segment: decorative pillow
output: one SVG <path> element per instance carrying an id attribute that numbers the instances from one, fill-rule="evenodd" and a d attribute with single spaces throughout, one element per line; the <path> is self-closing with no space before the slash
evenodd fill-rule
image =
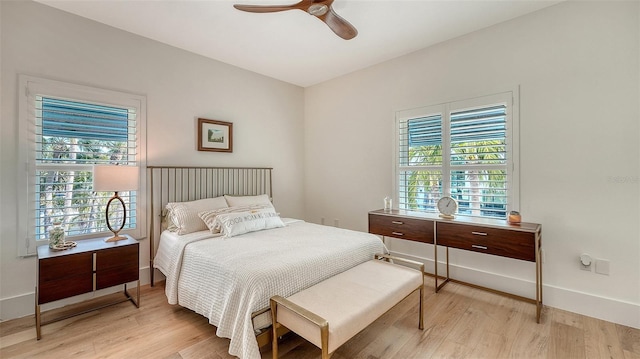
<path id="1" fill-rule="evenodd" d="M 266 193 L 261 195 L 251 196 L 238 196 L 224 195 L 225 199 L 229 207 L 243 206 L 259 204 L 267 204 L 273 207 L 273 206 L 269 197 Z"/>
<path id="2" fill-rule="evenodd" d="M 228 238 L 246 233 L 285 226 L 278 214 L 270 210 L 260 210 L 254 213 L 248 212 L 242 212 L 222 214 L 218 215 L 215 221 L 220 225 L 223 236 Z"/>
<path id="3" fill-rule="evenodd" d="M 220 232 L 220 227 L 216 220 L 217 216 L 221 214 L 243 212 L 248 212 L 252 213 L 261 210 L 266 209 L 272 212 L 274 211 L 273 207 L 269 204 L 256 204 L 252 205 L 242 206 L 229 207 L 204 211 L 197 214 L 204 222 L 211 232 L 215 234 Z"/>
<path id="4" fill-rule="evenodd" d="M 221 196 L 214 198 L 210 198 L 187 202 L 172 202 L 167 204 L 166 208 L 168 211 L 168 219 L 169 221 L 168 230 L 175 232 L 180 235 L 182 235 L 198 231 L 207 230 L 207 226 L 198 215 L 198 213 L 207 210 L 224 208 L 228 207 L 225 198 Z"/>

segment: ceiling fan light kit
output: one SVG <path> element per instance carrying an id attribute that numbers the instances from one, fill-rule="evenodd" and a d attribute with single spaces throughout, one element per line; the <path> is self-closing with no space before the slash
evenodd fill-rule
<path id="1" fill-rule="evenodd" d="M 338 36 L 346 40 L 354 38 L 357 34 L 355 27 L 341 17 L 333 10 L 332 6 L 333 0 L 303 0 L 295 4 L 289 5 L 247 5 L 235 4 L 234 8 L 242 11 L 258 13 L 279 12 L 289 10 L 301 10 L 316 17 L 322 21 Z"/>

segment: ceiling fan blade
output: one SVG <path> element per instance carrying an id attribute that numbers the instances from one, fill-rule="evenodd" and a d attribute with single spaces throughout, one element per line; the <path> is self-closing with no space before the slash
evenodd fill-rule
<path id="1" fill-rule="evenodd" d="M 276 12 L 290 10 L 295 9 L 299 9 L 304 10 L 314 0 L 303 0 L 295 4 L 287 5 L 251 5 L 233 4 L 234 8 L 242 11 L 258 13 L 263 13 Z"/>
<path id="2" fill-rule="evenodd" d="M 332 31 L 340 37 L 346 40 L 349 40 L 355 37 L 358 33 L 356 28 L 347 21 L 341 17 L 334 11 L 332 7 L 330 7 L 326 14 L 317 17 L 327 24 Z"/>
<path id="3" fill-rule="evenodd" d="M 289 5 L 249 5 L 235 4 L 234 8 L 242 11 L 258 13 L 262 13 L 277 12 L 295 9 L 302 10 L 326 23 L 332 31 L 340 37 L 346 40 L 354 38 L 358 33 L 355 27 L 341 17 L 333 10 L 332 6 L 333 0 L 302 0 L 297 3 Z"/>
<path id="4" fill-rule="evenodd" d="M 245 5 L 236 4 L 232 5 L 238 10 L 244 11 L 246 12 L 261 13 L 276 12 L 288 10 L 295 9 L 295 7 L 285 5 L 283 6 L 272 6 L 250 5 Z"/>

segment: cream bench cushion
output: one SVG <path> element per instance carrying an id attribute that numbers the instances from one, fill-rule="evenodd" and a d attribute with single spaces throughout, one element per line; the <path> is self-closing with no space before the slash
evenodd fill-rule
<path id="1" fill-rule="evenodd" d="M 280 324 L 322 349 L 324 358 L 373 322 L 413 292 L 419 290 L 420 296 L 419 328 L 423 329 L 422 304 L 424 281 L 423 277 L 424 266 L 420 263 L 378 254 L 377 258 L 392 259 L 398 261 L 409 262 L 419 267 L 418 270 L 376 259 L 361 264 L 291 296 L 285 299 L 278 296 L 272 298 L 272 316 L 275 330 Z M 327 327 L 326 344 L 323 344 L 322 326 Z M 274 337 L 274 358 L 277 358 L 277 337 Z"/>

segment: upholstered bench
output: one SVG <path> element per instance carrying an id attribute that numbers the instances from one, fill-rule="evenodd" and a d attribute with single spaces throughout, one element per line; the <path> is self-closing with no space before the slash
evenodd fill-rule
<path id="1" fill-rule="evenodd" d="M 321 349 L 323 359 L 328 359 L 335 350 L 415 291 L 420 292 L 418 327 L 423 330 L 423 321 L 424 267 L 422 263 L 385 255 L 376 255 L 376 259 L 361 264 L 286 298 L 279 296 L 272 297 L 270 303 L 274 333 L 272 347 L 274 359 L 278 359 L 278 328 L 283 326 L 296 333 Z M 418 270 L 389 262 L 405 262 L 419 268 Z"/>

